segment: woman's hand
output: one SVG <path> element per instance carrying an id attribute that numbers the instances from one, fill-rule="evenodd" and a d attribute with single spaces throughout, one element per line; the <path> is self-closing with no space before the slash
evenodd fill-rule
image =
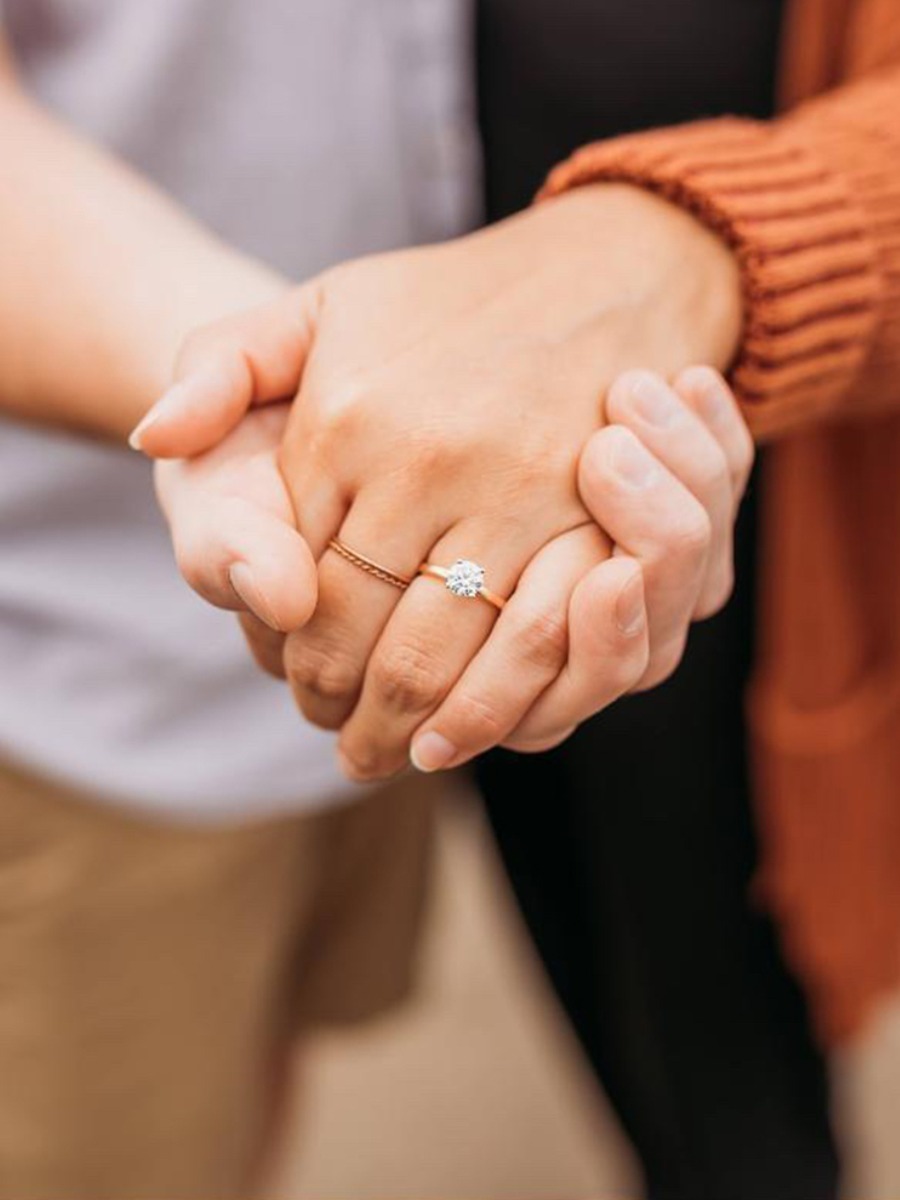
<path id="1" fill-rule="evenodd" d="M 570 604 L 578 584 L 608 559 L 609 543 L 584 506 L 578 488 L 578 456 L 602 420 L 602 399 L 619 369 L 640 360 L 669 372 L 685 365 L 702 339 L 705 354 L 730 355 L 738 328 L 728 292 L 712 306 L 706 292 L 734 282 L 729 254 L 693 220 L 642 193 L 613 189 L 596 196 L 576 195 L 459 243 L 349 265 L 325 278 L 300 394 L 287 431 L 281 459 L 300 529 L 319 562 L 319 604 L 309 624 L 287 640 L 285 663 L 299 706 L 313 724 L 340 730 L 340 749 L 347 773 L 364 780 L 389 776 L 407 763 L 411 743 L 453 692 L 465 738 L 447 737 L 443 766 L 507 739 L 566 663 Z M 623 434 L 609 460 L 632 490 L 631 509 L 656 502 L 674 588 L 696 606 L 708 556 L 710 521 L 702 504 L 667 471 L 654 472 L 636 439 Z M 485 565 L 487 588 L 511 600 L 501 615 L 482 599 L 460 600 L 432 578 L 414 576 L 422 562 L 448 567 L 459 558 Z M 647 666 L 643 638 L 620 639 L 593 694 L 601 703 L 640 680 Z M 690 610 L 662 595 L 657 623 L 661 652 L 671 659 L 683 641 Z M 327 547 L 333 538 L 414 582 L 402 593 L 365 575 Z M 635 564 L 617 564 L 600 573 L 620 590 L 639 587 Z M 720 453 L 715 487 L 725 486 L 727 471 Z M 416 740 L 419 764 L 430 764 Z M 719 449 L 710 436 L 707 458 Z M 506 702 L 489 703 L 502 689 Z M 635 544 L 644 549 L 634 520 Z"/>
<path id="2" fill-rule="evenodd" d="M 583 501 L 595 520 L 611 531 L 619 551 L 578 582 L 567 607 L 566 654 L 559 657 L 562 668 L 534 703 L 508 644 L 492 638 L 436 713 L 415 736 L 415 756 L 423 770 L 463 761 L 491 746 L 491 729 L 516 725 L 504 744 L 522 750 L 538 750 L 559 743 L 573 727 L 626 692 L 658 683 L 677 666 L 690 621 L 716 611 L 727 599 L 731 586 L 733 520 L 750 471 L 754 449 L 736 404 L 721 376 L 706 367 L 684 371 L 672 388 L 646 372 L 631 372 L 614 381 L 606 407 L 613 423 L 591 437 L 581 457 L 580 482 Z M 159 462 L 156 487 L 172 528 L 178 560 L 186 577 L 200 594 L 220 607 L 239 611 L 257 662 L 273 674 L 284 677 L 284 630 L 301 627 L 310 615 L 317 589 L 305 545 L 296 533 L 288 495 L 275 462 L 287 415 L 285 405 L 251 414 L 218 448 L 192 461 Z M 645 504 L 614 464 L 625 429 L 648 448 L 657 445 Z M 694 499 L 700 499 L 708 519 L 708 551 L 698 597 L 693 551 L 686 554 L 678 532 L 690 518 Z"/>
<path id="3" fill-rule="evenodd" d="M 350 771 L 369 778 L 402 766 L 411 735 L 446 699 L 490 632 L 497 614 L 483 601 L 461 602 L 430 579 L 419 578 L 402 596 L 325 549 L 334 535 L 400 574 L 411 575 L 424 559 L 446 564 L 461 555 L 486 563 L 490 588 L 515 595 L 497 625 L 539 668 L 511 681 L 528 705 L 548 686 L 547 672 L 565 654 L 566 612 L 579 580 L 603 563 L 609 550 L 579 500 L 576 465 L 581 448 L 600 419 L 599 400 L 619 366 L 645 359 L 668 372 L 701 352 L 722 362 L 730 355 L 737 333 L 736 273 L 726 250 L 690 218 L 633 189 L 603 188 L 571 196 L 460 243 L 376 259 L 339 269 L 293 298 L 241 341 L 208 334 L 191 348 L 194 364 L 181 388 L 180 406 L 191 408 L 194 445 L 254 402 L 288 394 L 303 379 L 282 456 L 298 524 L 319 562 L 320 603 L 310 624 L 288 642 L 287 663 L 301 707 L 316 723 L 343 728 L 342 743 Z M 710 522 L 695 499 L 680 511 L 691 527 L 674 531 L 699 592 Z M 144 430 L 142 445 L 164 453 L 173 428 L 171 413 Z M 619 590 L 636 589 L 634 565 L 607 565 L 606 578 L 625 571 Z M 481 723 L 493 742 L 507 735 L 484 710 Z M 677 643 L 668 614 L 661 625 L 666 646 Z M 229 381 L 219 369 L 230 353 Z"/>

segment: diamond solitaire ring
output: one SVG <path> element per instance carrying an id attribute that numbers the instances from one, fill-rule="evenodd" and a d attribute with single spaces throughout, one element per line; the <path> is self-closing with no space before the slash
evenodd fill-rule
<path id="1" fill-rule="evenodd" d="M 455 596 L 465 599 L 482 598 L 500 611 L 505 606 L 506 600 L 485 587 L 485 569 L 479 564 L 467 559 L 458 559 L 448 568 L 429 563 L 422 564 L 419 568 L 419 573 L 443 581 L 447 589 Z"/>

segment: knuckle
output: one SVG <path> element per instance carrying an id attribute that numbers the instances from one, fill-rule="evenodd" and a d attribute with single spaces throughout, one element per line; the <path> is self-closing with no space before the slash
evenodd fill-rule
<path id="1" fill-rule="evenodd" d="M 606 402 L 606 412 L 609 420 L 629 424 L 638 413 L 637 391 L 642 387 L 667 388 L 667 381 L 663 376 L 654 371 L 639 368 L 624 370 L 613 382 L 607 393 Z"/>
<path id="2" fill-rule="evenodd" d="M 717 574 L 716 578 L 709 587 L 705 588 L 698 603 L 694 616 L 696 620 L 704 620 L 715 615 L 723 609 L 730 599 L 734 589 L 734 571 L 732 566 L 729 562 Z"/>
<path id="3" fill-rule="evenodd" d="M 392 772 L 386 769 L 373 749 L 361 745 L 350 748 L 341 745 L 340 758 L 342 767 L 350 779 L 359 782 L 372 782 L 389 776 Z"/>
<path id="4" fill-rule="evenodd" d="M 190 588 L 205 598 L 213 599 L 213 588 L 211 584 L 208 556 L 201 551 L 200 544 L 192 537 L 184 535 L 176 531 L 173 535 L 173 548 L 176 565 L 182 577 Z M 227 593 L 230 589 L 223 580 L 221 584 L 222 593 Z"/>
<path id="5" fill-rule="evenodd" d="M 625 631 L 618 626 L 609 633 L 608 652 L 604 659 L 601 693 L 604 701 L 597 708 L 605 707 L 616 699 L 635 690 L 647 672 L 650 655 L 648 631 L 645 625 L 637 635 Z"/>
<path id="6" fill-rule="evenodd" d="M 360 378 L 312 384 L 304 396 L 304 439 L 308 453 L 311 457 L 321 459 L 327 462 L 341 449 L 346 450 L 347 440 L 359 425 L 370 397 L 370 390 Z"/>
<path id="7" fill-rule="evenodd" d="M 627 424 L 631 416 L 631 400 L 630 393 L 627 387 L 627 373 L 616 378 L 607 393 L 604 405 L 604 413 L 606 420 L 609 424 Z"/>
<path id="8" fill-rule="evenodd" d="M 277 680 L 282 681 L 286 679 L 283 665 L 280 658 L 265 653 L 261 653 L 256 649 L 251 646 L 251 651 L 254 661 L 259 668 Z"/>
<path id="9" fill-rule="evenodd" d="M 691 560 L 702 560 L 708 553 L 712 538 L 712 524 L 710 516 L 700 504 L 695 502 L 684 507 L 674 520 L 671 541 L 672 547 L 679 556 L 683 556 Z"/>
<path id="10" fill-rule="evenodd" d="M 190 547 L 176 540 L 174 547 L 175 560 L 178 570 L 185 581 L 194 591 L 203 592 L 204 577 L 199 560 L 192 552 Z"/>
<path id="11" fill-rule="evenodd" d="M 331 701 L 343 700 L 356 693 L 359 685 L 359 675 L 353 663 L 334 650 L 323 645 L 311 645 L 299 639 L 291 637 L 286 644 L 284 657 L 286 673 L 293 683 L 322 700 Z"/>
<path id="12" fill-rule="evenodd" d="M 672 677 L 682 661 L 687 637 L 683 636 L 678 638 L 650 656 L 645 669 L 640 678 L 640 690 L 648 690 L 659 685 Z"/>
<path id="13" fill-rule="evenodd" d="M 737 471 L 738 495 L 743 494 L 752 472 L 756 457 L 756 448 L 749 431 L 743 426 L 741 433 L 741 445 L 737 458 Z"/>
<path id="14" fill-rule="evenodd" d="M 458 431 L 449 428 L 442 430 L 430 429 L 404 430 L 397 434 L 402 440 L 402 452 L 398 457 L 397 474 L 412 504 L 418 504 L 433 496 L 436 481 L 452 478 L 465 460 L 467 451 L 472 451 Z"/>
<path id="15" fill-rule="evenodd" d="M 304 720 L 314 727 L 326 732 L 335 732 L 342 727 L 349 713 L 351 707 L 349 703 L 336 707 L 337 702 L 333 701 L 326 705 L 319 699 L 315 698 L 311 694 L 292 684 L 292 691 L 296 705 Z"/>
<path id="16" fill-rule="evenodd" d="M 710 495 L 724 491 L 730 491 L 731 485 L 731 473 L 725 454 L 717 448 L 713 448 L 698 466 L 698 490 L 704 495 Z"/>
<path id="17" fill-rule="evenodd" d="M 503 748 L 526 754 L 534 754 L 543 753 L 559 746 L 570 737 L 577 727 L 573 725 L 553 733 L 525 733 L 521 735 L 516 734 L 507 739 L 503 744 Z"/>
<path id="18" fill-rule="evenodd" d="M 304 719 L 311 725 L 324 731 L 332 732 L 341 729 L 353 710 L 354 700 L 349 694 L 339 699 L 326 699 L 321 695 L 308 690 L 286 674 L 295 703 Z"/>
<path id="19" fill-rule="evenodd" d="M 453 706 L 452 722 L 465 731 L 465 739 L 491 746 L 498 744 L 508 730 L 508 722 L 505 722 L 495 705 L 487 699 L 471 693 L 464 693 L 458 697 Z"/>
<path id="20" fill-rule="evenodd" d="M 252 634 L 248 633 L 246 638 L 250 651 L 255 662 L 261 669 L 275 678 L 282 680 L 286 678 L 282 655 L 273 647 L 265 643 L 259 642 Z"/>
<path id="21" fill-rule="evenodd" d="M 541 611 L 519 614 L 512 631 L 516 658 L 542 672 L 556 672 L 565 661 L 568 650 L 568 622 L 564 613 L 557 611 Z"/>
<path id="22" fill-rule="evenodd" d="M 347 376 L 330 379 L 314 389 L 311 394 L 310 400 L 318 419 L 327 425 L 339 427 L 365 406 L 370 397 L 371 389 L 362 376 Z"/>
<path id="23" fill-rule="evenodd" d="M 592 493 L 602 494 L 603 489 L 614 476 L 613 457 L 622 436 L 621 432 L 625 427 L 620 424 L 609 424 L 594 433 L 586 444 L 580 460 L 580 481 L 583 488 L 587 488 Z"/>
<path id="24" fill-rule="evenodd" d="M 445 677 L 445 668 L 430 653 L 412 645 L 393 647 L 372 664 L 372 682 L 380 702 L 391 708 L 406 712 L 419 712 L 431 708 L 443 698 L 449 685 Z"/>
<path id="25" fill-rule="evenodd" d="M 756 458 L 756 445 L 749 429 L 742 419 L 740 419 L 738 437 L 740 442 L 738 454 L 740 464 L 749 472 Z"/>
<path id="26" fill-rule="evenodd" d="M 274 632 L 250 613 L 241 613 L 238 618 L 248 646 L 255 661 L 263 670 L 277 678 L 282 679 L 286 678 L 284 662 L 285 635 Z"/>
<path id="27" fill-rule="evenodd" d="M 614 663 L 612 671 L 617 693 L 622 696 L 636 689 L 645 677 L 649 668 L 651 656 L 647 637 L 637 639 L 632 638 Z"/>

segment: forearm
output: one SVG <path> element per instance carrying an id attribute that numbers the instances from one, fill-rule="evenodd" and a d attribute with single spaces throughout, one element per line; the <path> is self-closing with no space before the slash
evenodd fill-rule
<path id="1" fill-rule="evenodd" d="M 485 304 L 484 331 L 508 338 L 511 330 L 566 349 L 566 362 L 596 390 L 605 387 L 616 373 L 631 367 L 650 367 L 668 376 L 693 363 L 704 362 L 723 370 L 730 364 L 740 338 L 741 310 L 738 263 L 728 246 L 689 214 L 642 189 L 614 182 L 571 191 L 468 239 L 479 269 L 493 290 Z"/>
<path id="2" fill-rule="evenodd" d="M 900 275 L 893 266 L 900 252 L 900 150 L 896 114 L 900 98 L 900 65 L 865 81 L 839 88 L 770 123 L 726 118 L 613 139 L 584 148 L 551 175 L 545 195 L 600 181 L 625 181 L 654 191 L 692 212 L 730 244 L 742 267 L 745 320 L 744 335 L 732 377 L 748 420 L 758 436 L 781 435 L 818 420 L 868 415 L 873 409 L 900 408 Z"/>
<path id="3" fill-rule="evenodd" d="M 81 428 L 105 437 L 123 438 L 167 385 L 176 350 L 191 328 L 269 297 L 283 285 L 277 275 L 223 245 L 135 172 L 80 138 L 33 104 L 6 73 L 0 73 L 0 142 L 4 159 L 0 206 L 0 407 L 23 418 Z"/>

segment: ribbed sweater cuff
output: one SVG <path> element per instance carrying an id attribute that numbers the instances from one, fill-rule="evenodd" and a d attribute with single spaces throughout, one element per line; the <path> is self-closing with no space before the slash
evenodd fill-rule
<path id="1" fill-rule="evenodd" d="M 729 374 L 752 428 L 759 435 L 780 432 L 835 409 L 864 364 L 877 320 L 879 277 L 863 214 L 841 180 L 830 173 L 809 148 L 771 125 L 731 117 L 621 137 L 584 147 L 553 171 L 538 199 L 549 198 L 577 186 L 604 181 L 625 182 L 650 189 L 693 213 L 734 249 L 741 268 L 744 302 L 743 342 Z"/>

